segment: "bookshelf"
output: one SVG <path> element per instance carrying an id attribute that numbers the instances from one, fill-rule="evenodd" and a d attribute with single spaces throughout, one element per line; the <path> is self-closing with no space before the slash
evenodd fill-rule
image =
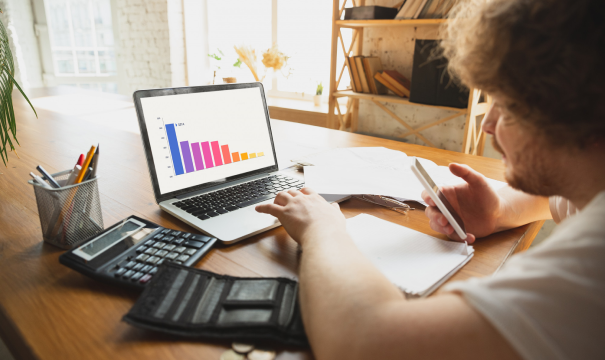
<path id="1" fill-rule="evenodd" d="M 345 61 L 340 67 L 337 63 L 339 51 L 346 57 L 363 54 L 363 43 L 364 29 L 372 27 L 413 27 L 424 30 L 434 28 L 446 22 L 446 19 L 383 20 L 341 20 L 346 5 L 355 6 L 365 6 L 365 0 L 344 0 L 341 6 L 340 0 L 333 0 L 330 76 L 328 122 L 328 127 L 345 131 L 356 132 L 358 127 L 359 105 L 360 101 L 369 101 L 383 110 L 393 119 L 405 127 L 408 131 L 398 137 L 403 138 L 410 136 L 416 136 L 428 146 L 437 147 L 420 132 L 460 116 L 466 115 L 466 119 L 461 151 L 468 154 L 482 155 L 485 142 L 485 136 L 480 127 L 480 117 L 486 113 L 492 100 L 487 95 L 483 96 L 480 89 L 471 89 L 468 105 L 466 109 L 411 103 L 408 98 L 403 98 L 393 95 L 380 95 L 355 92 L 351 90 L 338 90 L 343 75 L 347 66 Z M 414 128 L 408 124 L 385 106 L 384 103 L 392 103 L 416 106 L 436 108 L 452 111 L 453 113 L 430 123 Z M 353 29 L 352 42 L 346 46 L 341 32 L 342 28 Z M 344 113 L 337 104 L 337 100 L 344 97 L 349 99 Z"/>

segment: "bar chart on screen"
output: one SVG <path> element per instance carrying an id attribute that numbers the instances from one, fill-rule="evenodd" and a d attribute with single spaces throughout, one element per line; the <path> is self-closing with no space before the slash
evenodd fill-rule
<path id="1" fill-rule="evenodd" d="M 173 172 L 174 176 L 177 176 L 227 165 L 263 157 L 265 152 L 243 152 L 244 149 L 236 149 L 240 151 L 231 151 L 237 148 L 230 148 L 230 145 L 226 143 L 222 144 L 219 141 L 211 139 L 204 139 L 200 136 L 186 132 L 191 137 L 188 139 L 178 138 L 176 129 L 186 126 L 185 123 L 164 123 L 164 128 L 166 136 L 167 148 L 172 164 Z"/>

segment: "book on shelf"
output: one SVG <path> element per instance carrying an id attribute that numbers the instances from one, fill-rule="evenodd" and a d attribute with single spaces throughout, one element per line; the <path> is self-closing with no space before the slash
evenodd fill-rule
<path id="1" fill-rule="evenodd" d="M 360 92 L 360 88 L 358 84 L 358 81 L 355 80 L 354 71 L 356 72 L 356 67 L 354 70 L 353 65 L 354 61 L 351 61 L 350 57 L 345 57 L 346 65 L 348 69 L 350 77 L 351 85 L 353 91 L 356 92 Z"/>
<path id="2" fill-rule="evenodd" d="M 381 61 L 379 57 L 363 57 L 363 63 L 366 76 L 370 89 L 373 94 L 387 94 L 387 88 L 381 83 L 374 78 L 374 74 L 382 72 L 383 70 Z"/>
<path id="3" fill-rule="evenodd" d="M 374 76 L 375 79 L 381 83 L 390 90 L 398 96 L 403 97 L 405 97 L 405 95 L 383 78 L 381 73 L 376 73 Z"/>
<path id="4" fill-rule="evenodd" d="M 410 97 L 411 84 L 410 80 L 396 70 L 386 70 L 382 73 L 382 77 L 388 82 L 396 88 L 407 97 Z"/>
<path id="5" fill-rule="evenodd" d="M 357 69 L 358 75 L 360 79 L 361 86 L 363 93 L 371 93 L 367 79 L 365 73 L 363 65 L 363 56 L 356 56 L 352 58 L 356 61 L 355 62 Z"/>
<path id="6" fill-rule="evenodd" d="M 407 0 L 400 9 L 395 18 L 396 19 L 432 19 L 445 18 L 451 9 L 456 3 L 459 0 Z"/>

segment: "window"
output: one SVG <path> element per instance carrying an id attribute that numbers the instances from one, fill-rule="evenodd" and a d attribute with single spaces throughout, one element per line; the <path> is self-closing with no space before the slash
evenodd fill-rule
<path id="1" fill-rule="evenodd" d="M 57 83 L 68 84 L 72 83 L 113 92 L 117 90 L 117 85 L 110 81 L 115 81 L 116 73 L 116 56 L 114 46 L 114 39 L 110 0 L 44 0 L 50 41 L 50 48 L 53 60 L 54 75 Z M 98 82 L 107 84 L 101 85 L 94 85 Z"/>
<path id="2" fill-rule="evenodd" d="M 255 81 L 246 65 L 242 64 L 240 69 L 231 66 L 238 59 L 233 47 L 242 45 L 252 47 L 255 51 L 258 62 L 259 77 L 263 76 L 262 54 L 276 42 L 280 51 L 289 56 L 287 68 L 274 74 L 272 70 L 268 71 L 263 82 L 270 95 L 300 98 L 310 98 L 314 93 L 320 81 L 327 91 L 329 84 L 332 2 L 324 0 L 309 0 L 302 2 L 294 2 L 290 0 L 208 0 L 208 43 L 211 54 L 221 49 L 227 60 L 219 64 L 213 60 L 214 68 L 221 66 L 217 73 L 218 78 L 220 73 L 236 77 L 238 81 Z"/>

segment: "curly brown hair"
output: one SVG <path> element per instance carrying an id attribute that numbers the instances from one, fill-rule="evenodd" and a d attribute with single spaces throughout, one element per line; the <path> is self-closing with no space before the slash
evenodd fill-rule
<path id="1" fill-rule="evenodd" d="M 445 24 L 443 29 L 445 36 L 441 43 L 444 55 L 449 61 L 448 71 L 467 86 L 479 88 L 504 98 L 504 106 L 519 122 L 544 135 L 553 144 L 582 147 L 597 139 L 605 139 L 605 3 L 601 0 L 469 0 L 460 2 L 451 10 L 449 22 Z"/>

